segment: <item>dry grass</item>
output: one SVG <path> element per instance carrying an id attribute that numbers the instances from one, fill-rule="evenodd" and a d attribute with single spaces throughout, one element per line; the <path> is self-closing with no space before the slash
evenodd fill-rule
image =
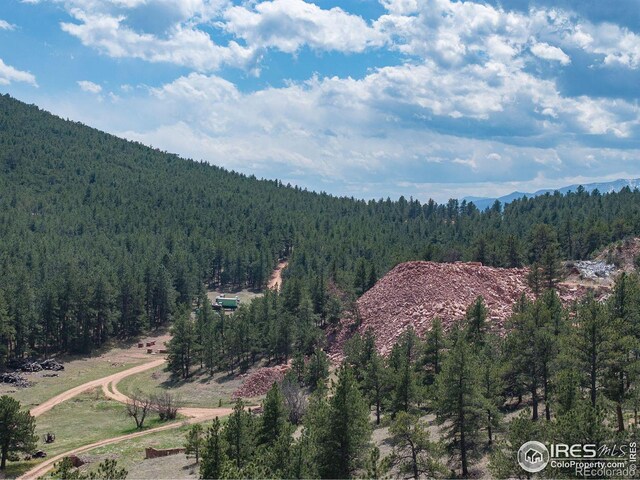
<path id="1" fill-rule="evenodd" d="M 206 374 L 195 374 L 187 380 L 176 379 L 162 367 L 157 368 L 128 377 L 118 384 L 118 388 L 124 395 L 129 395 L 137 390 L 149 394 L 156 394 L 165 391 L 169 391 L 178 397 L 184 406 L 193 407 L 207 407 L 214 408 L 219 406 L 222 400 L 221 406 L 228 406 L 233 404 L 232 394 L 242 383 L 242 377 L 230 376 L 225 373 L 216 373 L 213 377 Z"/>
<path id="2" fill-rule="evenodd" d="M 193 458 L 188 458 L 183 454 L 148 460 L 144 459 L 144 451 L 146 447 L 153 447 L 158 449 L 183 447 L 185 435 L 189 427 L 185 426 L 174 430 L 159 432 L 142 437 L 121 442 L 92 450 L 86 454 L 82 455 L 83 460 L 89 462 L 81 469 L 88 472 L 96 469 L 99 463 L 108 458 L 117 459 L 119 467 L 124 467 L 128 472 L 128 478 L 135 479 L 155 479 L 198 478 L 198 468 Z"/>

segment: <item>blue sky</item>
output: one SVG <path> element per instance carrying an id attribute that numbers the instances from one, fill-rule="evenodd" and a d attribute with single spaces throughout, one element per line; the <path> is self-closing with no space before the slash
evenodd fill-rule
<path id="1" fill-rule="evenodd" d="M 58 114 L 145 144 L 261 177 L 279 179 L 311 189 L 364 198 L 412 196 L 421 200 L 479 195 L 492 196 L 588 182 L 640 176 L 640 9 L 637 0 L 501 0 L 459 2 L 451 0 L 319 0 L 315 3 L 297 0 L 3 0 L 0 10 L 0 91 Z"/>

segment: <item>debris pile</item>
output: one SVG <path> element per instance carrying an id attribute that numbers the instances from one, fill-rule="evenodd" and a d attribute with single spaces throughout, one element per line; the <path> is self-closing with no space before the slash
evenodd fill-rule
<path id="1" fill-rule="evenodd" d="M 605 262 L 606 261 L 577 261 L 573 263 L 582 277 L 591 279 L 604 278 L 608 278 L 617 272 L 616 266 Z"/>
<path id="2" fill-rule="evenodd" d="M 378 351 L 382 354 L 388 354 L 401 333 L 411 325 L 420 336 L 430 329 L 433 318 L 440 317 L 446 330 L 456 321 L 464 317 L 468 307 L 478 296 L 482 296 L 489 311 L 489 320 L 493 329 L 499 332 L 503 331 L 505 321 L 512 313 L 512 306 L 522 294 L 530 292 L 527 282 L 527 269 L 508 269 L 485 267 L 478 263 L 455 263 L 407 262 L 397 266 L 381 279 L 357 301 L 359 324 L 355 330 L 361 334 L 370 328 L 375 332 Z M 342 321 L 341 330 L 336 333 L 329 356 L 335 361 L 341 360 L 344 343 L 351 335 L 353 320 L 347 318 Z"/>
<path id="3" fill-rule="evenodd" d="M 47 359 L 40 363 L 41 367 L 45 370 L 57 371 L 61 371 L 64 370 L 64 365 L 58 362 L 54 359 Z"/>
<path id="4" fill-rule="evenodd" d="M 20 368 L 21 371 L 26 372 L 38 372 L 43 370 L 42 366 L 37 362 L 25 362 Z"/>
<path id="5" fill-rule="evenodd" d="M 248 398 L 255 397 L 266 394 L 272 386 L 274 382 L 278 383 L 282 381 L 286 373 L 290 367 L 288 364 L 283 364 L 272 367 L 263 367 L 251 373 L 246 375 L 242 385 L 233 394 L 233 398 Z"/>
<path id="6" fill-rule="evenodd" d="M 31 385 L 23 376 L 16 372 L 8 372 L 0 374 L 0 382 L 12 384 L 18 387 L 28 387 Z"/>
<path id="7" fill-rule="evenodd" d="M 55 360 L 53 359 L 47 359 L 41 362 L 33 361 L 25 361 L 16 368 L 24 372 L 28 372 L 30 373 L 39 372 L 43 370 L 58 371 L 64 370 L 64 366 Z"/>

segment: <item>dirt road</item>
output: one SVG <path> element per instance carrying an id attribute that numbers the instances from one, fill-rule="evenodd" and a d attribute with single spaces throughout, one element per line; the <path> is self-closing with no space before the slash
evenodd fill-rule
<path id="1" fill-rule="evenodd" d="M 169 429 L 177 428 L 185 424 L 198 423 L 228 415 L 232 412 L 232 408 L 181 408 L 178 413 L 189 418 L 183 422 L 177 422 L 146 430 L 103 440 L 68 451 L 47 459 L 22 475 L 18 480 L 33 480 L 45 474 L 53 468 L 54 464 L 69 455 L 82 453 L 95 448 Z M 117 389 L 117 384 L 124 378 L 159 366 L 166 362 L 165 357 L 155 360 L 100 379 L 94 380 L 69 390 L 31 409 L 30 413 L 34 416 L 41 415 L 59 404 L 93 388 L 102 387 L 105 396 L 121 403 L 125 403 L 130 399 Z"/>
<path id="2" fill-rule="evenodd" d="M 282 272 L 288 265 L 288 261 L 285 260 L 280 262 L 274 271 L 268 283 L 268 288 L 273 289 L 280 290 L 282 283 Z"/>
<path id="3" fill-rule="evenodd" d="M 55 406 L 76 396 L 84 392 L 111 382 L 120 380 L 131 375 L 136 374 L 161 365 L 166 361 L 163 357 L 154 361 L 142 364 L 120 372 L 113 374 L 109 376 L 94 380 L 73 388 L 62 393 L 31 409 L 30 412 L 32 416 L 37 417 L 50 410 Z"/>

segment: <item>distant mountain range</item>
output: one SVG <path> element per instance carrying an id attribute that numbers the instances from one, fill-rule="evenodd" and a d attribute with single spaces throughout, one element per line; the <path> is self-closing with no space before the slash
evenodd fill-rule
<path id="1" fill-rule="evenodd" d="M 547 189 L 539 190 L 533 193 L 513 192 L 507 195 L 497 198 L 469 196 L 462 199 L 468 202 L 472 202 L 476 205 L 478 209 L 483 210 L 492 205 L 498 199 L 502 204 L 506 204 L 523 197 L 534 197 L 557 191 L 563 194 L 576 191 L 580 184 L 577 184 L 555 189 Z M 589 193 L 597 189 L 601 193 L 606 193 L 617 192 L 627 186 L 631 189 L 640 188 L 640 178 L 634 179 L 620 179 L 609 182 L 601 182 L 586 184 L 582 184 L 585 190 Z"/>

